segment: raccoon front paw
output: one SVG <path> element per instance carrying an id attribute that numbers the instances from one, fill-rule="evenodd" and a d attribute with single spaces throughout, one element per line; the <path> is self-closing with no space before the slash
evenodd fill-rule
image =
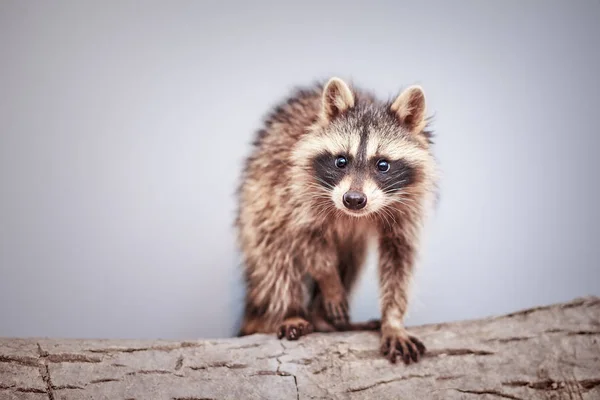
<path id="1" fill-rule="evenodd" d="M 408 334 L 405 329 L 396 329 L 383 332 L 381 342 L 381 353 L 388 358 L 391 363 L 396 363 L 397 357 L 402 358 L 405 364 L 415 363 L 419 361 L 421 357 L 425 354 L 426 348 L 422 342 L 417 338 Z"/>
<path id="2" fill-rule="evenodd" d="M 346 327 L 350 325 L 348 311 L 348 304 L 346 298 L 338 301 L 325 301 L 324 305 L 326 317 L 335 327 Z"/>
<path id="3" fill-rule="evenodd" d="M 285 319 L 278 329 L 277 334 L 278 339 L 285 337 L 289 340 L 296 340 L 300 337 L 311 333 L 314 329 L 311 323 L 302 318 L 298 317 L 293 317 Z"/>

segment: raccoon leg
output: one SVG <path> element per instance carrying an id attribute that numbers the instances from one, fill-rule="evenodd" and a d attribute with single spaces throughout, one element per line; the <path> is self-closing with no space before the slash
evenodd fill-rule
<path id="1" fill-rule="evenodd" d="M 347 243 L 338 248 L 338 269 L 342 285 L 344 288 L 345 296 L 349 297 L 354 287 L 359 274 L 364 264 L 368 248 L 366 240 L 360 240 Z M 381 320 L 375 319 L 363 322 L 353 322 L 349 321 L 343 324 L 338 324 L 334 326 L 328 318 L 325 307 L 323 304 L 323 298 L 318 286 L 316 286 L 312 298 L 311 306 L 315 328 L 318 331 L 324 332 L 341 331 L 375 331 L 380 329 Z M 345 302 L 348 303 L 348 298 Z"/>
<path id="2" fill-rule="evenodd" d="M 331 324 L 335 329 L 343 327 L 349 324 L 348 307 L 348 303 L 344 287 L 337 266 L 337 255 L 331 247 L 326 249 L 322 248 L 315 251 L 308 264 L 308 272 L 315 281 L 317 286 L 313 294 L 313 313 L 317 319 L 323 319 L 326 321 L 320 321 L 320 326 L 324 322 Z M 324 330 L 330 330 L 325 327 Z"/>
<path id="3" fill-rule="evenodd" d="M 318 284 L 315 284 L 309 303 L 310 320 L 316 332 L 334 332 L 339 330 L 334 326 L 332 321 L 328 319 L 323 301 L 323 296 L 319 287 Z"/>
<path id="4" fill-rule="evenodd" d="M 349 309 L 348 300 L 345 291 L 337 274 L 332 274 L 329 278 L 325 278 L 325 282 L 321 281 L 319 285 L 321 289 L 321 296 L 320 301 L 326 320 L 333 324 L 333 325 L 338 331 L 349 324 Z"/>
<path id="5" fill-rule="evenodd" d="M 345 289 L 346 293 L 350 294 L 353 290 L 359 274 L 364 264 L 367 252 L 367 245 L 366 241 L 362 240 L 360 241 L 355 241 L 346 244 L 338 249 L 338 255 L 340 262 L 338 267 L 341 279 Z"/>
<path id="6" fill-rule="evenodd" d="M 303 305 L 303 297 L 304 299 L 302 276 L 290 258 L 276 252 L 268 252 L 268 256 L 258 262 L 247 262 L 251 267 L 246 275 L 246 304 L 240 336 L 256 333 L 276 333 L 279 338 L 285 337 L 290 340 L 295 340 L 313 330 L 312 326 L 306 319 L 306 311 Z"/>
<path id="7" fill-rule="evenodd" d="M 331 238 L 324 238 L 322 232 L 305 232 L 298 236 L 306 239 L 298 246 L 298 261 L 303 264 L 304 270 L 315 284 L 311 298 L 311 317 L 321 327 L 320 331 L 330 331 L 330 327 L 326 327 L 326 322 L 335 326 L 342 326 L 348 324 L 348 305 L 343 284 L 339 275 L 338 266 L 339 261 L 337 249 Z M 326 317 L 324 322 L 320 316 Z"/>
<path id="8" fill-rule="evenodd" d="M 326 315 L 321 296 L 319 296 L 314 298 L 310 318 L 315 332 L 330 332 L 361 331 L 376 331 L 380 330 L 381 322 L 379 319 L 374 319 L 363 322 L 354 322 L 350 321 L 347 323 L 334 325 Z"/>
<path id="9" fill-rule="evenodd" d="M 401 232 L 388 232 L 382 234 L 379 241 L 380 258 L 379 262 L 382 322 L 381 329 L 382 334 L 380 351 L 394 364 L 397 358 L 401 358 L 405 364 L 418 361 L 427 349 L 418 338 L 409 334 L 404 326 L 404 318 L 408 301 L 407 296 L 416 253 L 413 243 Z"/>

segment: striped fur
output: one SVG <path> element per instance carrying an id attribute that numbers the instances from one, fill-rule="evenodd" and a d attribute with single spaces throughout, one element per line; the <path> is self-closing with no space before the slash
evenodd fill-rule
<path id="1" fill-rule="evenodd" d="M 278 105 L 266 119 L 262 130 L 258 132 L 252 152 L 246 161 L 238 193 L 239 204 L 236 222 L 238 242 L 242 252 L 246 283 L 246 305 L 240 335 L 259 333 L 277 333 L 279 337 L 294 339 L 310 332 L 361 329 L 381 329 L 383 353 L 394 363 L 399 356 L 406 362 L 417 361 L 424 350 L 422 342 L 406 333 L 403 322 L 408 303 L 408 291 L 419 247 L 420 231 L 435 194 L 437 165 L 431 151 L 431 134 L 427 129 L 425 96 L 421 87 L 411 86 L 391 101 L 381 101 L 368 92 L 352 87 L 337 77 L 326 82 L 296 90 L 286 101 Z M 370 239 L 378 242 L 380 283 L 381 320 L 358 324 L 348 319 L 348 298 L 365 260 Z M 366 202 L 352 209 L 344 195 L 349 192 L 359 193 Z"/>

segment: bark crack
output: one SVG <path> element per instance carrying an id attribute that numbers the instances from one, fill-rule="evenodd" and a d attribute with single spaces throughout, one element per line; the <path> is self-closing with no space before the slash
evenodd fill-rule
<path id="1" fill-rule="evenodd" d="M 218 361 L 220 362 L 215 362 L 210 364 L 198 366 L 193 366 L 189 367 L 190 369 L 195 370 L 205 370 L 209 368 L 222 368 L 222 367 L 230 369 L 243 369 L 248 367 L 248 365 L 247 364 L 235 363 L 229 363 L 225 361 Z"/>
<path id="2" fill-rule="evenodd" d="M 435 357 L 444 356 L 458 356 L 467 355 L 488 356 L 496 354 L 492 351 L 482 350 L 476 350 L 465 348 L 458 348 L 456 349 L 433 349 L 428 351 L 427 355 Z"/>
<path id="3" fill-rule="evenodd" d="M 530 340 L 536 338 L 536 336 L 525 336 L 523 337 L 516 337 L 498 338 L 494 338 L 486 339 L 485 342 L 490 342 L 507 343 L 519 341 L 525 341 Z"/>
<path id="4" fill-rule="evenodd" d="M 115 378 L 101 378 L 99 379 L 91 380 L 89 384 L 98 384 L 112 382 L 116 382 L 120 381 L 119 379 Z"/>
<path id="5" fill-rule="evenodd" d="M 570 332 L 567 334 L 573 336 L 576 335 L 600 335 L 600 331 L 594 331 L 583 330 L 579 331 Z"/>
<path id="6" fill-rule="evenodd" d="M 279 357 L 281 357 L 285 355 L 285 352 L 281 352 L 276 354 L 262 357 L 257 357 L 258 360 L 271 359 L 275 359 Z"/>
<path id="7" fill-rule="evenodd" d="M 39 358 L 20 356 L 12 356 L 0 355 L 0 363 L 13 363 L 18 365 L 34 367 L 39 367 L 40 363 Z"/>
<path id="8" fill-rule="evenodd" d="M 82 354 L 71 354 L 59 353 L 57 354 L 50 354 L 44 357 L 48 362 L 57 363 L 99 363 L 103 360 L 97 357 L 92 357 Z"/>
<path id="9" fill-rule="evenodd" d="M 238 346 L 228 347 L 228 350 L 239 350 L 252 348 L 256 348 L 261 346 L 263 344 L 259 343 L 252 343 L 254 344 L 250 344 Z"/>
<path id="10" fill-rule="evenodd" d="M 77 389 L 81 390 L 85 389 L 85 386 L 80 386 L 76 385 L 66 384 L 67 385 L 63 385 L 55 386 L 52 388 L 55 390 L 60 390 L 73 389 Z"/>
<path id="11" fill-rule="evenodd" d="M 217 400 L 213 398 L 199 397 L 175 397 L 171 399 L 174 400 Z"/>
<path id="12" fill-rule="evenodd" d="M 328 369 L 328 366 L 325 366 L 321 368 L 312 372 L 313 375 L 317 375 L 322 373 Z"/>
<path id="13" fill-rule="evenodd" d="M 114 347 L 95 349 L 88 349 L 85 351 L 92 353 L 110 354 L 113 353 L 131 353 L 147 351 L 153 351 L 170 352 L 176 350 L 187 348 L 197 348 L 206 346 L 202 343 L 183 342 L 172 345 L 151 346 L 147 347 L 136 347 L 132 348 L 122 347 Z"/>
<path id="14" fill-rule="evenodd" d="M 16 388 L 15 390 L 16 392 L 27 393 L 35 393 L 42 394 L 46 393 L 46 391 L 41 389 L 33 388 Z"/>
<path id="15" fill-rule="evenodd" d="M 275 358 L 278 364 L 277 370 L 275 372 L 276 375 L 283 376 L 292 376 L 294 380 L 294 384 L 296 389 L 296 399 L 299 400 L 300 396 L 300 394 L 296 375 L 283 371 L 281 371 L 282 362 L 280 359 L 281 356 L 284 356 L 287 350 L 286 346 L 284 345 L 282 341 L 279 341 L 283 351 L 281 355 Z"/>
<path id="16" fill-rule="evenodd" d="M 475 390 L 457 389 L 453 389 L 455 390 L 462 393 L 480 395 L 490 395 L 502 398 L 510 399 L 515 400 L 525 400 L 518 397 L 508 394 L 504 393 L 494 390 Z"/>
<path id="17" fill-rule="evenodd" d="M 538 381 L 510 381 L 501 383 L 505 386 L 514 387 L 526 387 L 537 390 L 556 390 L 564 387 L 567 385 L 577 385 L 581 386 L 585 390 L 590 390 L 600 385 L 600 378 L 596 379 L 574 380 L 562 381 L 564 382 L 549 379 Z"/>
<path id="18" fill-rule="evenodd" d="M 16 387 L 16 384 L 7 385 L 5 384 L 0 383 L 0 390 L 5 390 L 12 389 Z"/>
<path id="19" fill-rule="evenodd" d="M 253 376 L 290 376 L 292 375 L 286 372 L 277 370 L 277 371 L 262 370 L 250 375 Z"/>
<path id="20" fill-rule="evenodd" d="M 184 359 L 183 355 L 179 356 L 176 362 L 175 368 L 175 371 L 177 371 L 181 369 L 183 365 Z"/>
<path id="21" fill-rule="evenodd" d="M 558 308 L 565 310 L 566 309 L 575 308 L 583 306 L 587 306 L 589 307 L 594 306 L 600 303 L 600 299 L 577 299 L 571 302 L 559 305 Z M 545 311 L 557 308 L 556 304 L 544 306 L 534 307 L 527 309 L 507 314 L 498 318 L 509 318 L 517 316 L 526 316 L 532 313 L 541 311 Z"/>
<path id="22" fill-rule="evenodd" d="M 0 382 L 0 390 L 11 390 L 15 392 L 24 393 L 32 393 L 45 394 L 46 390 L 41 389 L 37 388 L 17 387 L 17 385 L 15 384 L 8 385 L 2 384 Z"/>
<path id="23" fill-rule="evenodd" d="M 411 379 L 422 379 L 432 377 L 432 374 L 427 374 L 423 375 L 409 375 L 391 379 L 378 381 L 372 384 L 348 389 L 347 392 L 350 393 L 358 392 L 367 390 L 377 386 L 392 383 L 397 381 L 401 381 Z"/>
<path id="24" fill-rule="evenodd" d="M 436 378 L 437 381 L 454 380 L 462 378 L 465 375 L 444 375 Z"/>
<path id="25" fill-rule="evenodd" d="M 159 374 L 173 374 L 173 372 L 166 370 L 139 370 L 141 371 L 136 371 L 127 373 L 126 375 L 128 376 L 132 376 L 140 374 L 144 375 Z"/>
<path id="26" fill-rule="evenodd" d="M 542 334 L 555 334 L 559 333 L 561 334 L 565 334 L 569 336 L 585 336 L 600 335 L 600 331 L 589 330 L 569 331 L 554 328 L 548 329 L 542 332 Z M 516 337 L 496 338 L 492 338 L 484 340 L 488 343 L 491 342 L 508 343 L 518 341 L 525 341 L 538 338 L 541 336 L 514 336 Z"/>
<path id="27" fill-rule="evenodd" d="M 55 394 L 54 396 L 53 386 L 51 378 L 48 364 L 48 360 L 47 358 L 49 354 L 48 352 L 42 349 L 41 345 L 37 342 L 37 347 L 39 356 L 42 362 L 39 366 L 39 371 L 42 378 L 46 386 L 46 392 L 49 400 L 55 400 Z"/>
<path id="28" fill-rule="evenodd" d="M 284 376 L 288 376 L 291 375 L 287 373 L 280 370 L 282 363 L 278 356 L 276 359 L 277 363 L 278 361 L 278 366 L 276 371 L 274 372 L 278 375 Z"/>

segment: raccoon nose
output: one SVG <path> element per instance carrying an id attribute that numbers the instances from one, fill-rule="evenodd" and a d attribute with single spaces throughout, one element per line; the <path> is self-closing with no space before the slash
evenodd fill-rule
<path id="1" fill-rule="evenodd" d="M 343 202 L 345 206 L 349 209 L 354 210 L 359 210 L 365 207 L 367 202 L 366 196 L 362 193 L 354 191 L 347 191 L 343 196 Z"/>

